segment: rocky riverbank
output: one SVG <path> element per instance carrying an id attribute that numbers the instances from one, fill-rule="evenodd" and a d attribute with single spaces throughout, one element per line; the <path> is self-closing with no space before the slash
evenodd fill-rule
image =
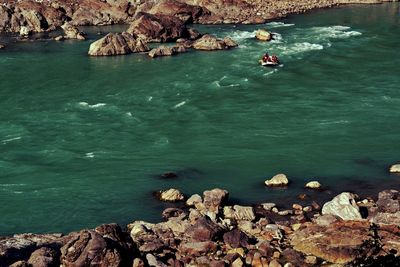
<path id="1" fill-rule="evenodd" d="M 316 1 L 302 0 L 293 2 L 289 0 L 276 1 L 258 0 L 254 1 L 246 0 L 233 0 L 229 1 L 215 0 L 165 0 L 159 1 L 153 0 L 149 1 L 107 0 L 44 0 L 40 1 L 28 0 L 0 0 L 0 32 L 43 32 L 55 30 L 67 22 L 74 26 L 95 25 L 130 24 L 140 17 L 144 13 L 158 16 L 163 15 L 176 17 L 185 23 L 217 24 L 222 23 L 263 23 L 268 20 L 280 18 L 293 13 L 301 13 L 313 9 L 330 7 L 343 4 L 376 3 L 388 2 L 390 0 L 330 0 Z"/>
<path id="2" fill-rule="evenodd" d="M 165 221 L 160 223 L 150 223 L 142 221 L 134 221 L 123 229 L 116 224 L 102 225 L 92 229 L 66 234 L 22 234 L 0 238 L 0 266 L 168 266 L 354 266 L 399 266 L 400 258 L 400 192 L 396 190 L 387 190 L 380 192 L 377 198 L 359 199 L 357 195 L 346 192 L 339 194 L 330 201 L 322 205 L 314 201 L 301 205 L 293 202 L 292 208 L 283 210 L 276 203 L 263 203 L 251 206 L 242 206 L 229 202 L 229 193 L 221 189 L 206 190 L 201 196 L 196 194 L 186 199 L 182 193 L 175 189 L 158 192 L 157 196 L 165 201 L 176 201 L 176 207 L 168 208 L 161 213 Z"/>

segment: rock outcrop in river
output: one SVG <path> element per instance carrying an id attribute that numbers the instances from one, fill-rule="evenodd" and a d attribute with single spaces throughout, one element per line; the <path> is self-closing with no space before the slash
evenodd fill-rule
<path id="1" fill-rule="evenodd" d="M 104 37 L 91 44 L 89 50 L 88 54 L 92 56 L 103 56 L 120 55 L 141 52 L 145 52 L 150 50 L 146 43 L 142 39 L 135 36 L 129 33 L 124 32 L 122 33 L 109 33 Z"/>
<path id="2" fill-rule="evenodd" d="M 318 266 L 323 263 L 338 266 L 359 266 L 363 264 L 369 266 L 396 266 L 400 259 L 400 205 L 399 192 L 395 190 L 387 190 L 380 193 L 376 202 L 372 200 L 355 201 L 357 196 L 347 193 L 343 193 L 333 199 L 333 203 L 350 196 L 354 201 L 350 204 L 356 210 L 364 210 L 362 217 L 353 218 L 339 215 L 343 212 L 341 205 L 332 205 L 328 202 L 324 206 L 330 205 L 331 212 L 321 214 L 318 205 L 310 206 L 294 204 L 292 209 L 279 211 L 273 202 L 250 206 L 228 205 L 228 192 L 220 189 L 204 191 L 203 196 L 193 195 L 187 200 L 185 205 L 167 208 L 163 213 L 164 222 L 154 223 L 135 221 L 127 226 L 127 230 L 122 230 L 117 224 L 106 224 L 91 230 L 84 230 L 66 235 L 58 234 L 46 234 L 42 235 L 26 234 L 0 238 L 0 266 L 99 266 Z"/>

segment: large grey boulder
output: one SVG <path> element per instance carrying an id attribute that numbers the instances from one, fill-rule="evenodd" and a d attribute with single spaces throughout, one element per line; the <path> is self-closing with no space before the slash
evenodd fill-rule
<path id="1" fill-rule="evenodd" d="M 362 218 L 358 207 L 355 199 L 356 197 L 353 193 L 345 192 L 340 194 L 335 197 L 330 201 L 324 204 L 322 211 L 323 216 L 328 214 L 337 216 L 344 220 L 361 220 Z"/>
<path id="2" fill-rule="evenodd" d="M 92 56 L 107 56 L 128 54 L 132 53 L 141 52 L 145 52 L 150 50 L 146 43 L 141 39 L 137 38 L 133 35 L 129 33 L 124 32 L 122 33 L 109 33 L 104 37 L 98 40 L 91 44 L 89 50 L 88 54 Z"/>

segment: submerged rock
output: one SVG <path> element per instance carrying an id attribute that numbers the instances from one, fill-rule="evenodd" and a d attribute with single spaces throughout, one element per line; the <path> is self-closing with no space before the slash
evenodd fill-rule
<path id="1" fill-rule="evenodd" d="M 206 34 L 207 35 L 204 35 L 193 43 L 193 48 L 199 50 L 209 50 L 207 51 L 214 50 L 220 50 L 229 49 L 238 46 L 237 43 L 228 37 L 227 37 L 223 39 L 224 40 L 218 39 L 214 36 Z"/>
<path id="2" fill-rule="evenodd" d="M 121 33 L 109 33 L 104 37 L 98 40 L 91 44 L 89 50 L 88 54 L 92 56 L 105 56 L 120 55 L 139 52 L 144 52 L 149 51 L 149 47 L 147 45 L 142 39 L 138 38 L 131 34 L 125 32 Z"/>
<path id="3" fill-rule="evenodd" d="M 269 180 L 266 180 L 264 184 L 270 187 L 279 186 L 287 186 L 289 183 L 289 181 L 286 175 L 284 174 L 278 174 L 274 176 Z"/>
<path id="4" fill-rule="evenodd" d="M 157 48 L 152 49 L 148 54 L 152 58 L 164 56 L 172 56 L 177 54 L 186 52 L 186 50 L 184 46 L 178 45 L 179 46 L 174 46 L 170 47 L 166 46 L 161 46 Z"/>
<path id="5" fill-rule="evenodd" d="M 355 196 L 354 194 L 345 192 L 338 195 L 328 202 L 323 205 L 322 212 L 323 216 L 328 214 L 337 216 L 344 220 L 361 220 L 362 218 L 359 208 L 356 203 Z"/>
<path id="6" fill-rule="evenodd" d="M 272 40 L 272 34 L 266 30 L 264 29 L 260 29 L 258 30 L 257 30 L 255 35 L 256 39 L 260 40 L 261 41 L 268 41 Z"/>

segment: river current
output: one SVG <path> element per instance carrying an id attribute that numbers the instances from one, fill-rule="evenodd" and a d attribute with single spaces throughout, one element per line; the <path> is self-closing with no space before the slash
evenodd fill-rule
<path id="1" fill-rule="evenodd" d="M 304 191 L 304 182 L 317 180 L 327 187 L 328 191 L 309 194 L 331 199 L 335 192 L 350 190 L 365 194 L 381 188 L 400 188 L 400 177 L 388 174 L 388 166 L 400 160 L 400 19 L 398 2 L 383 5 L 351 6 L 316 11 L 261 25 L 196 26 L 200 31 L 233 38 L 241 45 L 232 51 L 191 52 L 172 57 L 150 59 L 145 55 L 93 58 L 86 55 L 90 43 L 99 37 L 96 28 L 85 28 L 89 35 L 89 41 L 45 41 L 12 43 L 8 37 L 0 37 L 9 44 L 0 54 L 0 235 L 24 232 L 66 232 L 110 222 L 125 224 L 134 220 L 159 221 L 162 209 L 169 205 L 154 200 L 152 191 L 174 187 L 188 195 L 216 187 L 228 189 L 232 199 L 245 204 L 275 201 L 288 202 Z M 263 181 L 278 173 L 286 173 L 292 182 L 287 189 L 267 189 Z M 278 56 L 283 63 L 277 68 L 260 67 L 257 62 L 265 51 Z M 269 43 L 255 41 L 254 34 L 258 28 L 266 28 L 275 33 L 275 40 Z M 178 178 L 165 180 L 159 176 L 168 171 L 177 172 Z M 105 32 L 111 28 L 101 28 Z"/>

